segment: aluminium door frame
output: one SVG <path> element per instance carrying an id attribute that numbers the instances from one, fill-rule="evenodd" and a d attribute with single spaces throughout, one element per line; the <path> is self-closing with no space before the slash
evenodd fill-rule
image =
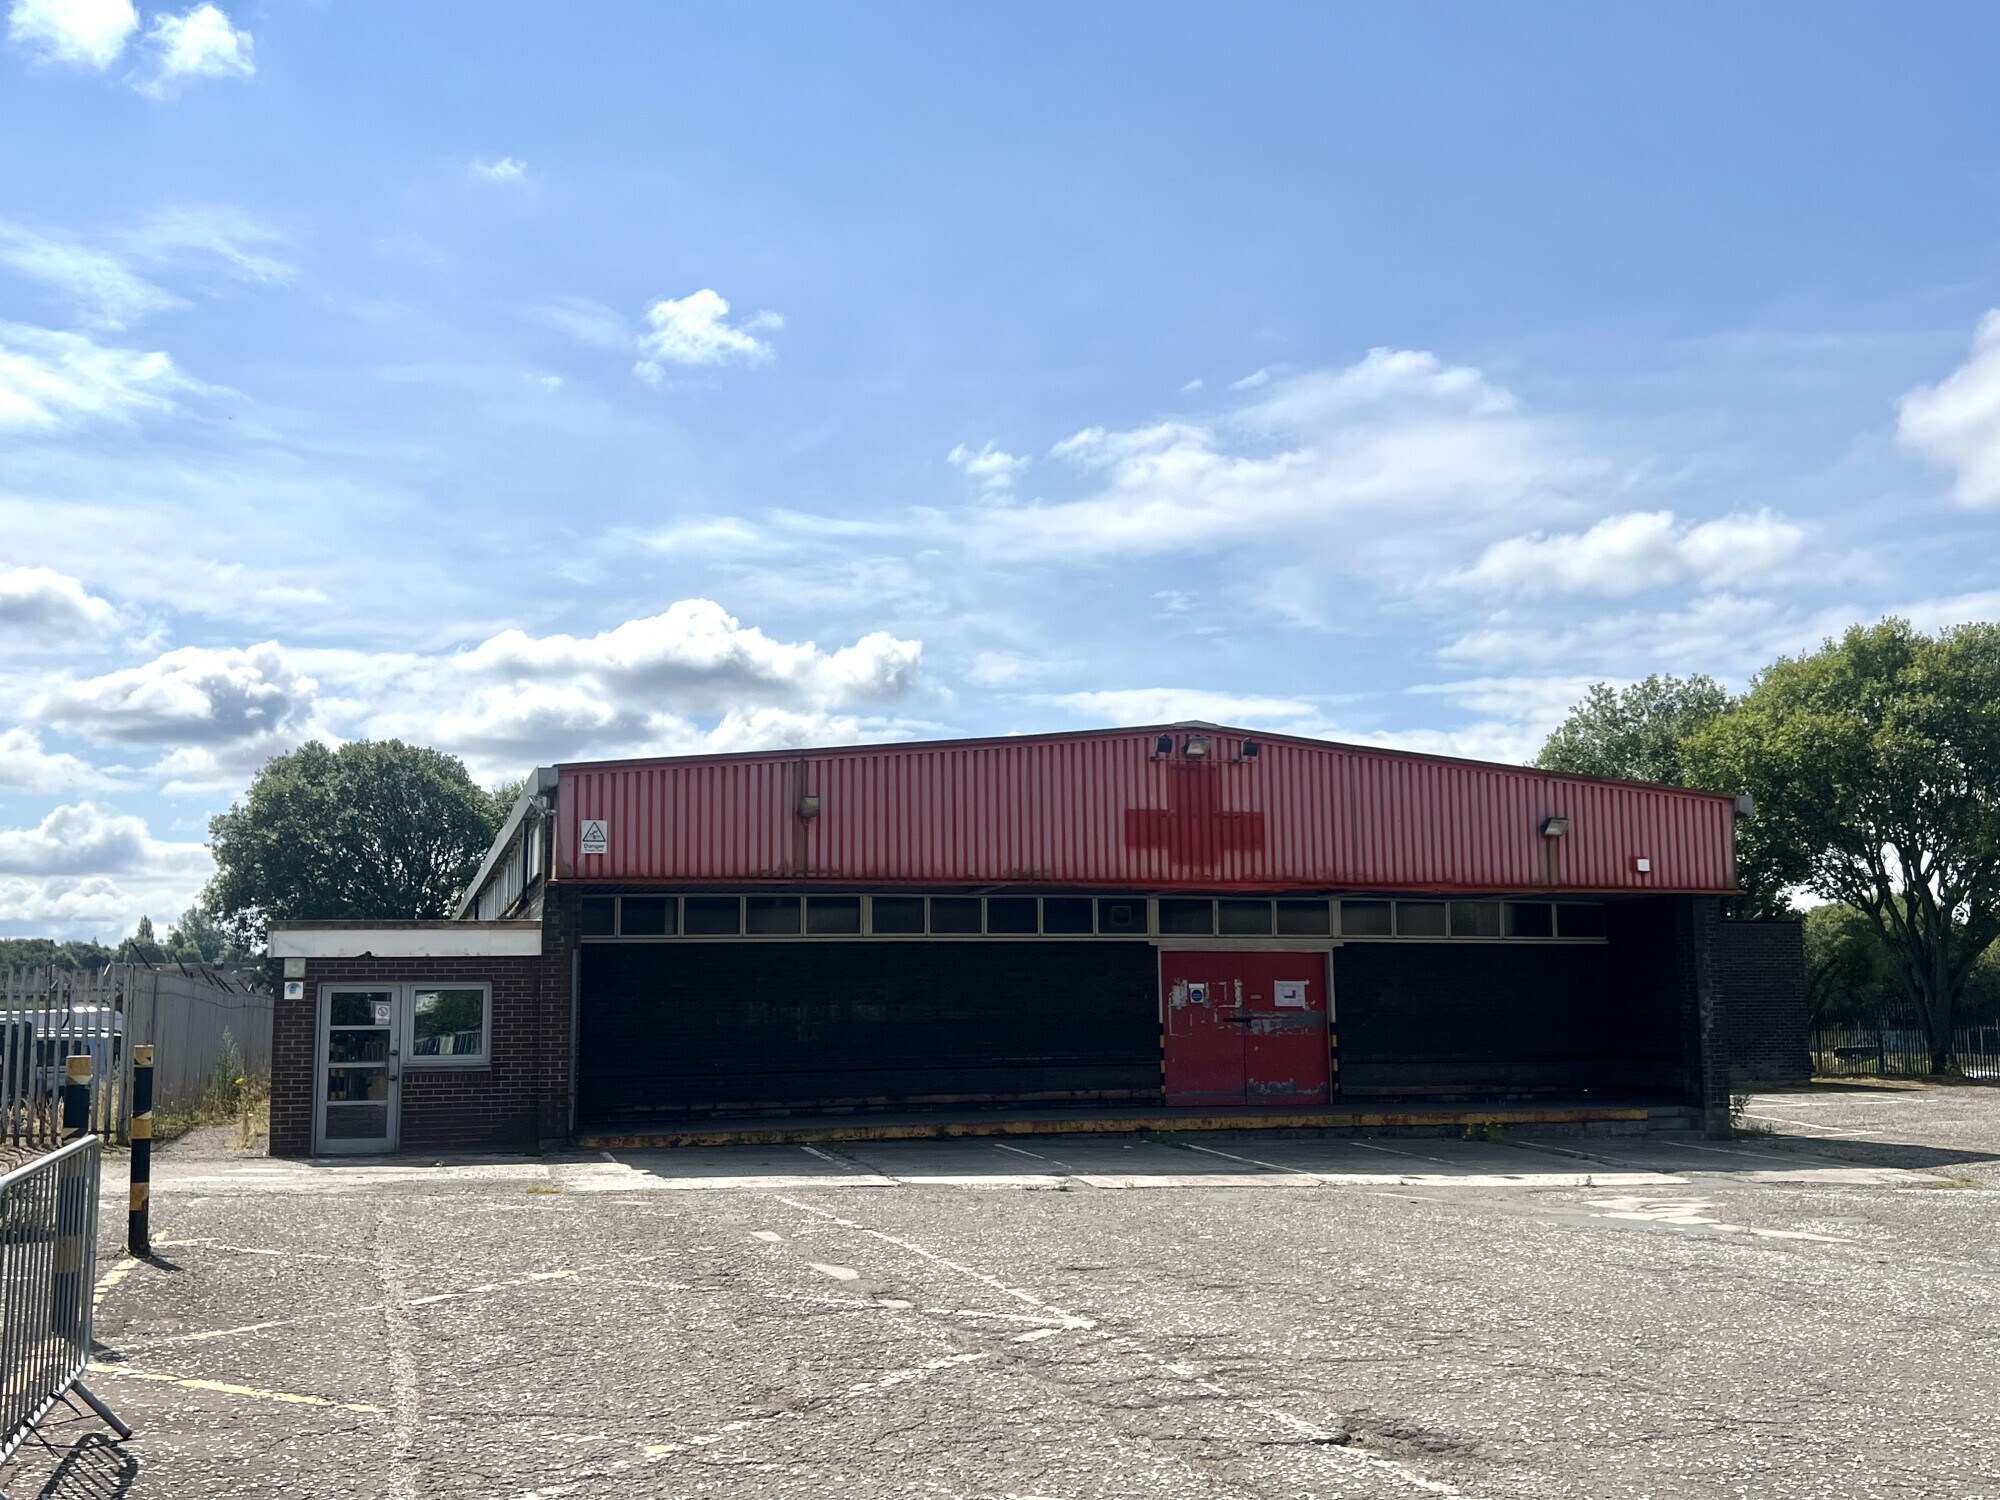
<path id="1" fill-rule="evenodd" d="M 313 1155 L 391 1155 L 400 1149 L 401 1046 L 407 1023 L 409 985 L 399 981 L 327 981 L 320 984 L 316 1001 L 313 1137 Z M 376 1138 L 368 1138 L 361 1144 L 328 1141 L 325 1135 L 330 1028 L 330 997 L 335 991 L 372 993 L 386 990 L 392 997 L 389 1054 L 384 1066 L 389 1079 L 386 1144 L 376 1144 Z"/>

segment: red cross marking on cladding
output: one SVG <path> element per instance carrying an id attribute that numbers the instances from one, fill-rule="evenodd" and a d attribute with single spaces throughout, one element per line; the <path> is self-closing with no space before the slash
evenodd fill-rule
<path id="1" fill-rule="evenodd" d="M 1125 841 L 1129 850 L 1165 850 L 1171 865 L 1212 870 L 1227 852 L 1256 852 L 1266 848 L 1265 818 L 1261 811 L 1225 811 L 1220 804 L 1221 774 L 1214 766 L 1168 766 L 1167 807 L 1126 809 Z"/>

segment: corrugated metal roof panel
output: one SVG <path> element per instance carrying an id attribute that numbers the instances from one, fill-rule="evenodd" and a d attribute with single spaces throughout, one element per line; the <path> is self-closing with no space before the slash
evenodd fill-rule
<path id="1" fill-rule="evenodd" d="M 1733 800 L 1724 795 L 1230 730 L 1165 727 L 991 740 L 920 743 L 561 766 L 557 838 L 558 878 L 677 882 L 782 881 L 938 885 L 1045 884 L 1112 888 L 1727 892 L 1735 889 Z M 577 835 L 583 818 L 606 820 L 607 851 L 582 856 Z M 1191 731 L 1210 736 L 1211 756 L 1191 761 L 1181 749 Z M 1567 836 L 1545 840 L 1539 827 L 1552 814 L 1572 820 Z M 799 798 L 818 796 L 818 815 L 800 818 Z M 1155 753 L 1159 734 L 1174 736 L 1173 754 Z M 1257 739 L 1261 754 L 1243 757 L 1244 739 Z"/>

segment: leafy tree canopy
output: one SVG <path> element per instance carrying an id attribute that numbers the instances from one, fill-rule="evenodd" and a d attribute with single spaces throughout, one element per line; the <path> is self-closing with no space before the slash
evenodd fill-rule
<path id="1" fill-rule="evenodd" d="M 443 918 L 475 871 L 503 817 L 493 795 L 473 781 L 460 760 L 432 749 L 389 740 L 349 742 L 336 750 L 314 742 L 265 763 L 242 800 L 209 823 L 216 873 L 203 894 L 202 908 L 247 946 L 258 946 L 270 920 L 385 920 Z"/>
<path id="2" fill-rule="evenodd" d="M 1775 881 L 1804 887 L 1863 912 L 1894 959 L 1898 978 L 1928 1033 L 1934 1071 L 1955 1070 L 1952 1039 L 1959 1004 L 1982 956 L 2000 936 L 2000 625 L 1963 625 L 1931 636 L 1893 618 L 1873 627 L 1857 627 L 1813 653 L 1782 659 L 1758 675 L 1748 694 L 1689 740 L 1686 750 L 1694 779 L 1750 791 L 1758 801 L 1757 815 L 1740 826 L 1745 859 Z"/>
<path id="3" fill-rule="evenodd" d="M 1539 767 L 1560 772 L 1684 785 L 1689 784 L 1683 749 L 1689 738 L 1727 708 L 1730 696 L 1717 680 L 1699 674 L 1685 678 L 1657 674 L 1619 690 L 1606 683 L 1596 683 L 1550 736 L 1535 761 Z"/>

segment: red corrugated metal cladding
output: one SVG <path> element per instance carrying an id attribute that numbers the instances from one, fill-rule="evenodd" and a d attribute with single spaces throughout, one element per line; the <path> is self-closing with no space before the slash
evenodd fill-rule
<path id="1" fill-rule="evenodd" d="M 1536 770 L 1227 730 L 1177 727 L 561 766 L 557 877 L 623 881 L 967 885 L 1022 884 L 1118 888 L 1733 892 L 1734 802 L 1726 795 L 1557 775 Z M 605 852 L 580 853 L 582 820 L 604 821 Z M 1566 835 L 1545 838 L 1541 825 L 1551 815 L 1570 819 Z M 1189 735 L 1209 738 L 1206 758 L 1186 756 Z M 801 799 L 818 798 L 816 815 L 800 816 Z"/>

